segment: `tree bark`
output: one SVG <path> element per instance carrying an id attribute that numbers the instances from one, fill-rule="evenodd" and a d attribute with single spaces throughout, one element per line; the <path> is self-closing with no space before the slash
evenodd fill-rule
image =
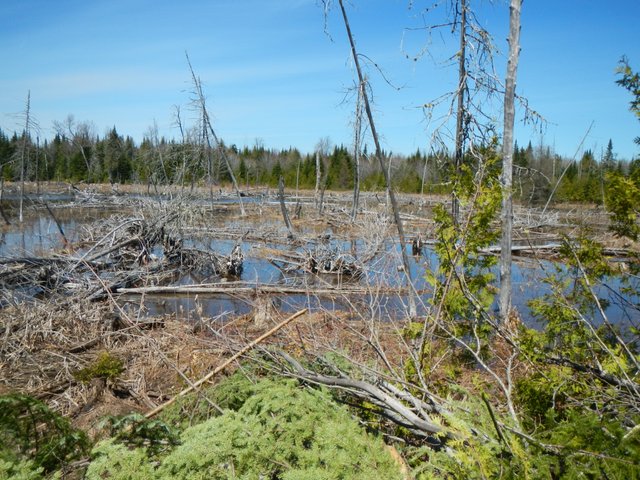
<path id="1" fill-rule="evenodd" d="M 27 98 L 25 114 L 26 115 L 25 128 L 23 134 L 23 143 L 21 151 L 20 176 L 20 188 L 19 211 L 19 222 L 23 223 L 23 215 L 25 172 L 26 158 L 28 141 L 30 124 L 30 91 L 29 89 Z"/>
<path id="2" fill-rule="evenodd" d="M 503 321 L 507 319 L 511 309 L 512 289 L 511 269 L 512 263 L 512 234 L 513 218 L 512 185 L 513 156 L 514 144 L 515 90 L 517 69 L 520 50 L 520 19 L 522 0 L 511 0 L 510 11 L 509 53 L 505 86 L 504 113 L 504 127 L 502 151 L 502 208 L 501 215 L 502 229 L 500 267 L 500 293 L 499 298 L 500 316 Z"/>
<path id="3" fill-rule="evenodd" d="M 280 176 L 278 186 L 278 194 L 282 215 L 290 237 L 294 236 L 293 228 L 287 211 L 284 194 L 284 180 L 282 176 Z"/>
<path id="4" fill-rule="evenodd" d="M 321 171 L 320 152 L 318 151 L 315 155 L 316 175 L 316 179 L 314 196 L 316 207 L 319 207 L 321 200 L 319 196 L 320 194 L 321 175 Z"/>

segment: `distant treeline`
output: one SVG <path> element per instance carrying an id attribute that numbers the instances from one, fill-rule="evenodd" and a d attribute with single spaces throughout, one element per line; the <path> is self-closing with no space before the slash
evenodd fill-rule
<path id="1" fill-rule="evenodd" d="M 265 186 L 276 186 L 281 175 L 287 188 L 315 189 L 317 176 L 316 165 L 320 166 L 320 187 L 332 190 L 348 190 L 354 187 L 354 159 L 351 151 L 344 146 L 326 147 L 312 154 L 303 154 L 295 148 L 280 150 L 267 149 L 258 142 L 252 148 L 221 145 L 217 147 L 196 141 L 169 141 L 152 135 L 137 145 L 131 137 L 119 135 L 115 127 L 103 138 L 90 134 L 88 129 L 70 130 L 69 136 L 59 133 L 52 139 L 44 141 L 29 135 L 15 133 L 10 137 L 0 129 L 0 168 L 4 180 L 89 182 L 96 183 L 135 183 L 151 185 L 175 184 L 187 187 L 206 184 L 224 185 L 231 181 L 220 150 L 229 160 L 241 189 Z M 516 146 L 514 157 L 514 192 L 520 200 L 533 204 L 545 202 L 555 187 L 554 200 L 603 203 L 606 172 L 616 172 L 629 177 L 640 187 L 640 157 L 631 161 L 617 160 L 610 140 L 606 150 L 598 156 L 588 149 L 577 162 L 554 154 L 549 147 Z M 409 156 L 387 154 L 389 169 L 395 190 L 408 193 L 449 193 L 453 161 L 452 153 L 445 151 L 426 154 L 419 150 Z M 380 190 L 384 188 L 384 177 L 375 160 L 365 149 L 360 156 L 361 190 Z M 474 164 L 473 155 L 467 154 L 464 161 Z"/>

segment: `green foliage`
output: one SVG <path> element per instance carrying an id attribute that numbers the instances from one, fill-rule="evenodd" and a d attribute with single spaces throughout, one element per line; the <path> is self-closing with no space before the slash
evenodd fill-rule
<path id="1" fill-rule="evenodd" d="M 143 449 L 130 449 L 123 445 L 111 439 L 98 443 L 92 452 L 92 460 L 86 473 L 85 478 L 88 480 L 102 480 L 106 478 L 113 480 L 149 480 L 159 478 L 156 473 L 153 464 Z"/>
<path id="2" fill-rule="evenodd" d="M 630 92 L 633 98 L 631 99 L 629 108 L 640 120 L 640 76 L 638 72 L 634 72 L 628 62 L 627 57 L 622 57 L 616 70 L 616 73 L 621 76 L 616 82 L 616 83 Z"/>
<path id="3" fill-rule="evenodd" d="M 94 363 L 74 373 L 76 380 L 83 382 L 89 382 L 95 378 L 101 378 L 109 380 L 115 380 L 124 370 L 124 364 L 120 359 L 107 352 L 102 352 L 95 361 Z"/>
<path id="4" fill-rule="evenodd" d="M 115 442 L 123 444 L 130 448 L 142 448 L 146 449 L 147 454 L 151 456 L 156 456 L 166 452 L 175 446 L 179 444 L 179 438 L 177 433 L 165 423 L 159 420 L 148 419 L 142 415 L 135 413 L 120 417 L 116 417 L 110 416 L 105 419 L 104 424 L 108 429 L 109 434 Z"/>
<path id="5" fill-rule="evenodd" d="M 25 475 L 29 467 L 36 471 L 40 469 L 47 474 L 86 454 L 89 447 L 89 441 L 84 433 L 71 427 L 67 419 L 54 412 L 41 401 L 25 395 L 13 394 L 0 396 L 0 459 L 2 463 L 0 472 L 16 471 L 15 475 Z"/>
<path id="6" fill-rule="evenodd" d="M 473 213 L 456 222 L 450 211 L 442 204 L 434 208 L 437 241 L 435 249 L 439 262 L 437 270 L 426 272 L 427 280 L 434 288 L 433 302 L 435 306 L 442 306 L 440 313 L 446 321 L 452 322 L 450 327 L 456 336 L 464 335 L 472 326 L 482 328 L 477 322 L 481 320 L 483 312 L 488 311 L 493 302 L 495 290 L 491 283 L 495 277 L 491 269 L 497 262 L 496 257 L 484 254 L 482 250 L 495 242 L 498 237 L 498 231 L 491 226 L 500 208 L 501 196 L 501 188 L 496 173 L 492 171 L 498 158 L 489 154 L 479 171 L 475 173 L 470 165 L 463 165 L 454 185 L 454 193 L 459 201 L 461 209 L 467 209 Z"/>
<path id="7" fill-rule="evenodd" d="M 41 480 L 43 472 L 42 468 L 38 468 L 34 466 L 33 462 L 29 461 L 4 460 L 0 454 L 0 480 Z"/>
<path id="8" fill-rule="evenodd" d="M 347 149 L 343 146 L 335 147 L 335 148 L 332 154 L 329 158 L 329 165 L 327 173 L 326 184 L 327 188 L 335 190 L 345 190 L 353 188 L 353 160 Z"/>
<path id="9" fill-rule="evenodd" d="M 607 300 L 595 296 L 593 287 L 613 272 L 604 256 L 602 246 L 591 239 L 582 236 L 573 241 L 564 239 L 561 251 L 564 264 L 557 264 L 555 274 L 549 276 L 544 280 L 550 287 L 550 292 L 529 302 L 532 314 L 544 325 L 545 348 L 565 357 L 578 361 L 582 361 L 594 354 L 594 327 L 588 319 L 593 317 L 600 307 L 606 308 Z"/>
<path id="10" fill-rule="evenodd" d="M 640 233 L 640 227 L 637 222 L 638 210 L 640 203 L 640 186 L 634 182 L 631 178 L 626 178 L 616 172 L 610 172 L 606 174 L 605 205 L 607 210 L 611 215 L 611 222 L 610 229 L 618 235 L 637 240 Z"/>
<path id="11" fill-rule="evenodd" d="M 381 440 L 363 432 L 345 408 L 335 404 L 328 393 L 301 387 L 294 381 L 266 379 L 256 384 L 251 395 L 237 411 L 229 410 L 225 414 L 186 429 L 181 436 L 182 444 L 160 459 L 156 470 L 150 469 L 141 448 L 130 450 L 111 441 L 101 443 L 94 451 L 95 459 L 89 467 L 86 478 L 125 478 L 140 470 L 140 478 L 215 479 L 242 478 L 252 479 L 265 478 L 288 480 L 295 479 L 350 479 L 373 478 L 387 479 L 400 478 L 399 468 L 386 450 Z"/>
<path id="12" fill-rule="evenodd" d="M 545 443 L 560 446 L 558 455 L 550 458 L 551 470 L 556 478 L 569 479 L 592 478 L 627 479 L 631 480 L 640 478 L 640 440 L 632 436 L 626 436 L 626 430 L 618 419 L 611 419 L 583 409 L 569 411 L 565 419 L 553 423 L 547 430 L 539 432 L 538 438 Z"/>
<path id="13" fill-rule="evenodd" d="M 223 409 L 236 410 L 240 409 L 246 400 L 255 392 L 255 382 L 251 381 L 243 372 L 236 372 L 217 385 L 203 390 L 196 394 L 179 397 L 174 403 L 161 412 L 159 418 L 167 424 L 172 425 L 181 430 L 219 415 L 219 411 L 211 403 Z"/>

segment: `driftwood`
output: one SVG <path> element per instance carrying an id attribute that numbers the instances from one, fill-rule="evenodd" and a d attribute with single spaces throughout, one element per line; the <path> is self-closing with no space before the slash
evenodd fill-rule
<path id="1" fill-rule="evenodd" d="M 168 233 L 167 224 L 177 218 L 175 214 L 162 216 L 154 221 L 147 221 L 141 218 L 127 219 L 115 227 L 106 225 L 108 231 L 100 236 L 99 226 L 91 231 L 91 235 L 98 234 L 98 239 L 80 257 L 67 253 L 49 257 L 25 257 L 0 259 L 0 306 L 12 303 L 17 299 L 38 295 L 46 298 L 58 294 L 67 298 L 74 297 L 98 301 L 121 289 L 143 284 L 165 283 L 186 272 L 196 271 L 207 276 L 215 275 L 225 278 L 238 278 L 242 273 L 244 257 L 240 245 L 236 244 L 229 256 L 223 256 L 210 251 L 184 248 L 182 239 L 174 237 Z M 155 254 L 159 250 L 164 251 L 162 255 Z"/>
<path id="2" fill-rule="evenodd" d="M 278 190 L 278 197 L 283 218 L 288 231 L 288 238 L 294 238 L 293 227 L 290 220 L 286 206 L 284 194 L 284 180 L 281 175 L 279 179 Z"/>
<path id="3" fill-rule="evenodd" d="M 289 273 L 297 270 L 301 270 L 308 273 L 319 274 L 330 274 L 341 275 L 349 277 L 357 278 L 364 273 L 364 265 L 350 254 L 342 252 L 337 249 L 333 249 L 323 245 L 318 245 L 312 250 L 307 250 L 303 253 L 296 253 L 277 251 L 278 257 L 270 256 L 269 261 L 276 266 Z"/>

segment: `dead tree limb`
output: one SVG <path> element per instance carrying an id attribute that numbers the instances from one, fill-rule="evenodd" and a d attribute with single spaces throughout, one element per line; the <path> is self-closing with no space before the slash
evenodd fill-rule
<path id="1" fill-rule="evenodd" d="M 288 213 L 285 202 L 284 193 L 284 180 L 282 176 L 280 176 L 278 186 L 278 194 L 280 206 L 284 221 L 288 231 L 288 235 L 291 239 L 294 237 L 293 228 Z"/>
<path id="2" fill-rule="evenodd" d="M 201 385 L 219 373 L 235 361 L 266 339 L 297 318 L 305 314 L 308 310 L 305 308 L 295 313 L 280 323 L 270 330 L 248 344 L 212 371 L 180 392 L 174 397 L 145 414 L 146 419 L 154 416 L 176 401 L 176 399 L 196 389 Z"/>
<path id="3" fill-rule="evenodd" d="M 406 396 L 399 398 L 396 390 L 385 388 L 385 384 L 374 385 L 367 382 L 346 377 L 329 376 L 320 374 L 306 369 L 296 360 L 284 352 L 280 351 L 276 354 L 283 359 L 291 369 L 290 374 L 304 381 L 333 388 L 341 389 L 362 400 L 372 403 L 381 409 L 381 414 L 396 424 L 408 429 L 418 436 L 427 438 L 434 448 L 441 446 L 444 440 L 463 439 L 458 433 L 448 430 L 444 427 L 428 420 L 428 413 L 434 413 L 433 407 L 420 401 L 413 402 L 413 408 L 408 407 L 402 400 L 406 400 Z"/>

